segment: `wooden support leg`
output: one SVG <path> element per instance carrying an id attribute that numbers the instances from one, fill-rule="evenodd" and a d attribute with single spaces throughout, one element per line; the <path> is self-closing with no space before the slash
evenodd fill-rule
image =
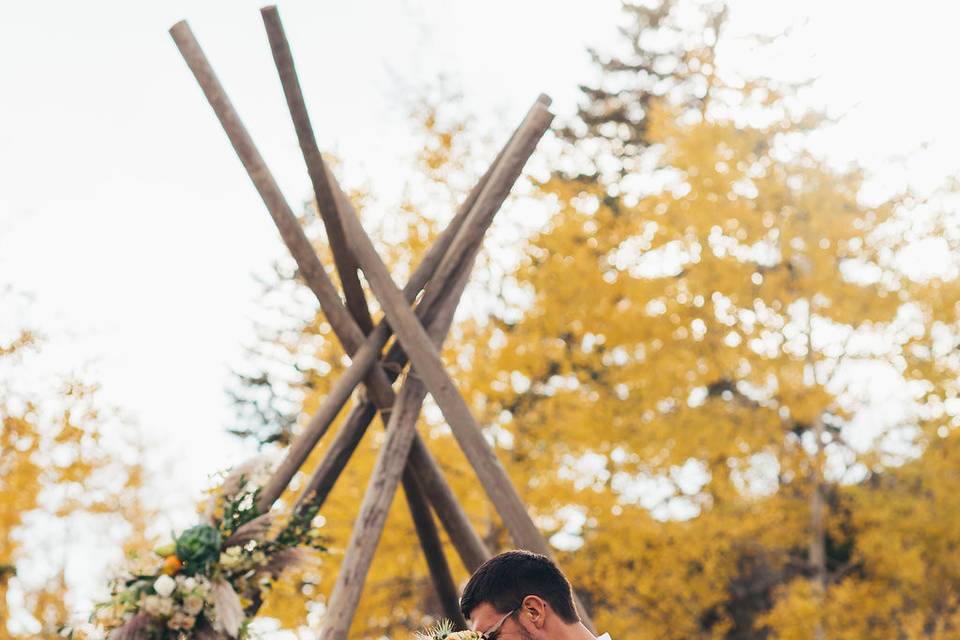
<path id="1" fill-rule="evenodd" d="M 340 276 L 347 307 L 363 334 L 369 334 L 373 325 L 358 276 L 357 265 L 354 258 L 347 248 L 341 222 L 342 213 L 339 209 L 336 190 L 332 184 L 333 178 L 324 161 L 318 147 L 305 103 L 291 52 L 276 6 L 265 6 L 261 11 L 272 53 L 314 192 L 319 212 L 324 224 L 336 268 Z"/>
<path id="2" fill-rule="evenodd" d="M 361 331 L 340 301 L 327 275 L 244 128 L 185 23 L 180 23 L 171 29 L 171 33 L 233 143 L 235 149 L 261 195 L 308 284 L 317 296 L 329 320 L 349 351 L 354 351 L 354 365 L 363 364 L 363 370 L 336 387 L 340 405 L 311 421 L 309 437 L 302 440 L 299 447 L 293 447 L 280 476 L 271 486 L 260 506 L 269 507 L 285 486 L 315 443 L 314 435 L 325 431 L 350 392 L 376 360 L 383 342 L 376 346 L 376 338 L 363 343 Z M 424 336 L 423 328 L 402 301 L 402 296 L 386 273 L 386 280 L 380 279 L 375 288 L 377 295 L 386 305 L 392 323 L 404 328 L 397 334 L 408 349 L 418 370 L 423 370 L 426 382 L 465 449 L 472 448 L 464 443 L 472 439 L 463 427 L 476 425 L 439 362 L 439 358 L 429 345 L 417 344 Z M 497 463 L 489 450 L 489 460 L 476 456 L 471 460 L 492 497 L 497 491 L 495 484 Z M 516 540 L 526 536 L 521 521 L 519 529 L 510 525 L 514 520 L 508 493 L 494 500 Z M 381 370 L 376 366 L 368 383 L 374 393 L 389 387 Z M 374 252 L 373 256 L 358 257 L 368 273 L 384 267 Z M 356 227 L 348 232 L 355 242 L 363 233 L 353 216 L 346 216 L 348 227 L 356 222 Z M 365 235 L 358 246 L 373 249 Z M 402 325 L 412 319 L 416 325 Z M 531 549 L 539 546 L 534 540 Z"/>
<path id="3" fill-rule="evenodd" d="M 466 629 L 467 625 L 459 606 L 458 591 L 445 556 L 437 527 L 424 494 L 409 464 L 404 467 L 402 478 L 404 493 L 433 582 L 437 594 L 445 617 L 454 623 L 457 629 Z"/>
<path id="4" fill-rule="evenodd" d="M 387 437 L 380 451 L 343 559 L 333 591 L 328 601 L 320 638 L 345 640 L 364 586 L 365 579 L 381 536 L 388 512 L 401 477 L 413 439 L 415 428 L 426 389 L 416 376 L 408 376 L 401 389 L 387 431 Z"/>
<path id="5" fill-rule="evenodd" d="M 390 327 L 382 322 L 364 342 L 362 332 L 340 300 L 330 280 L 234 108 L 187 23 L 182 20 L 170 29 L 171 35 L 218 118 L 298 265 L 301 274 L 317 297 L 334 331 L 352 358 L 352 365 L 331 390 L 324 402 L 295 440 L 274 476 L 263 489 L 258 508 L 265 512 L 280 495 L 334 419 L 356 386 L 373 366 L 390 335 Z M 454 219 L 430 249 L 404 289 L 404 294 L 411 302 L 429 279 L 446 253 L 459 227 L 468 216 L 481 213 L 484 208 L 498 209 L 523 166 L 498 167 L 489 173 L 489 183 L 478 184 L 461 207 Z M 393 392 L 382 371 L 374 366 L 369 389 L 383 412 L 393 405 Z"/>
<path id="6" fill-rule="evenodd" d="M 347 306 L 363 333 L 369 334 L 372 329 L 372 321 L 359 280 L 356 263 L 346 244 L 341 222 L 343 215 L 353 215 L 352 211 L 342 212 L 348 202 L 342 195 L 318 148 L 296 71 L 291 51 L 276 6 L 263 7 L 261 12 L 275 62 L 313 188 L 318 207 L 326 229 L 334 260 L 342 282 Z M 428 562 L 437 592 L 449 619 L 462 622 L 456 591 L 427 502 L 408 462 L 404 475 L 405 494 Z M 352 453 L 360 438 L 350 437 L 352 433 L 361 434 L 363 429 L 354 431 L 342 430 L 348 437 L 333 444 L 345 443 L 347 447 L 338 449 L 340 453 Z M 367 422 L 371 412 L 362 406 L 356 415 L 358 423 Z M 346 458 L 334 456 L 333 461 L 345 464 Z M 344 428 L 354 426 L 349 418 Z M 484 186 L 490 172 L 480 182 Z"/>
<path id="7" fill-rule="evenodd" d="M 388 426 L 387 437 L 381 449 L 369 484 L 328 604 L 321 635 L 324 640 L 345 639 L 358 604 L 374 553 L 386 521 L 388 510 L 399 482 L 409 464 L 409 455 L 421 406 L 426 394 L 426 388 L 415 371 L 411 371 L 404 381 Z M 451 285 L 451 295 L 446 298 L 424 337 L 437 347 L 441 347 L 452 323 L 456 307 L 469 278 L 470 268 L 464 268 L 457 273 Z M 442 566 L 434 563 L 431 568 L 446 571 L 446 576 L 439 579 L 436 583 L 442 598 L 450 599 L 448 591 L 449 569 L 444 558 Z M 425 531 L 427 538 L 421 537 L 421 544 L 430 548 L 428 557 L 444 556 L 437 540 L 433 541 L 430 531 Z M 459 612 L 459 605 L 445 604 Z M 465 623 L 458 614 L 452 619 Z M 414 483 L 413 488 L 417 490 L 416 500 L 419 495 L 419 487 Z M 411 508 L 416 509 L 419 505 L 412 503 Z M 429 520 L 434 535 L 433 521 Z"/>
<path id="8" fill-rule="evenodd" d="M 335 264 L 342 283 L 347 307 L 364 334 L 372 332 L 373 324 L 358 276 L 357 265 L 346 244 L 340 219 L 344 216 L 339 206 L 346 199 L 338 199 L 339 192 L 319 150 L 302 93 L 292 54 L 276 6 L 270 6 L 260 9 L 275 62 L 313 188 L 319 211 L 325 225 Z M 448 616 L 453 620 L 461 620 L 455 586 L 444 556 L 437 531 L 422 491 L 408 468 L 403 480 L 406 496 L 437 592 Z M 352 437 L 348 442 L 351 452 L 360 441 Z M 370 413 L 362 407 L 358 418 L 363 421 Z M 455 608 L 449 608 L 451 597 Z"/>
<path id="9" fill-rule="evenodd" d="M 401 291 L 397 288 L 369 238 L 355 217 L 345 217 L 344 222 L 348 241 L 375 294 L 380 301 L 390 323 L 414 367 L 440 408 L 457 439 L 517 545 L 550 556 L 552 551 L 532 520 L 503 468 L 483 436 L 468 407 L 446 371 L 436 349 L 431 343 L 424 328 L 404 299 Z M 466 225 L 454 240 L 450 255 L 457 255 L 456 246 L 469 244 L 472 230 Z M 553 117 L 544 107 L 541 122 L 544 131 Z M 580 612 L 586 623 L 590 624 L 586 613 L 581 603 Z M 438 273 L 444 269 L 442 263 Z"/>
<path id="10" fill-rule="evenodd" d="M 415 476 L 442 524 L 459 556 L 464 567 L 470 574 L 492 555 L 474 528 L 445 478 L 435 458 L 430 455 L 421 439 L 415 439 L 410 452 L 409 462 Z"/>

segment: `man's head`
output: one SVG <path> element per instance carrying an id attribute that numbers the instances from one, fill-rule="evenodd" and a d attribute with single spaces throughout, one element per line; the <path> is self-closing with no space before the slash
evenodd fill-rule
<path id="1" fill-rule="evenodd" d="M 560 626 L 576 625 L 580 622 L 574 603 L 570 584 L 556 565 L 546 556 L 518 550 L 505 552 L 486 561 L 471 577 L 463 591 L 460 602 L 463 615 L 476 631 L 487 632 L 506 616 L 497 638 L 518 638 L 522 640 L 536 640 L 547 637 L 550 630 Z"/>

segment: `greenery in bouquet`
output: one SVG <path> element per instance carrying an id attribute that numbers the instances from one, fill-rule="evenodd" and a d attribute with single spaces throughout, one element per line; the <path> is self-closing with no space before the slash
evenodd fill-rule
<path id="1" fill-rule="evenodd" d="M 207 500 L 200 523 L 182 532 L 169 543 L 157 547 L 150 558 L 136 558 L 111 585 L 111 598 L 97 606 L 92 619 L 114 640 L 152 640 L 242 638 L 248 635 L 247 626 L 262 596 L 285 568 L 308 561 L 313 553 L 325 550 L 320 537 L 305 515 L 286 516 L 275 512 L 260 514 L 256 507 L 260 491 L 270 472 L 269 466 L 259 458 L 232 471 Z"/>
<path id="2" fill-rule="evenodd" d="M 454 631 L 454 627 L 452 622 L 448 620 L 442 620 L 430 628 L 416 634 L 415 640 L 483 640 L 483 636 L 479 632 L 467 630 L 461 631 Z"/>

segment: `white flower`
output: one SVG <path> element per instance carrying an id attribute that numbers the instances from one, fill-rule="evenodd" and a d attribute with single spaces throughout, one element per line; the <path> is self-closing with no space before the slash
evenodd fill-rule
<path id="1" fill-rule="evenodd" d="M 204 599 L 195 595 L 189 595 L 183 599 L 183 609 L 189 614 L 194 616 L 200 613 L 204 605 Z"/>
<path id="2" fill-rule="evenodd" d="M 150 595 L 145 598 L 143 602 L 143 608 L 149 615 L 154 616 L 160 615 L 160 597 L 155 595 Z"/>
<path id="3" fill-rule="evenodd" d="M 176 587 L 176 583 L 174 579 L 167 575 L 161 575 L 153 584 L 154 591 L 159 595 L 163 597 L 167 597 L 171 595 Z"/>

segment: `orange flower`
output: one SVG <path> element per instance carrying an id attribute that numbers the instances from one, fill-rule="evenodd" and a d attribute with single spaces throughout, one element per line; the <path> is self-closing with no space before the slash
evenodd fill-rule
<path id="1" fill-rule="evenodd" d="M 182 563 L 178 557 L 175 554 L 165 557 L 162 568 L 162 573 L 172 576 L 179 572 L 182 567 Z"/>

